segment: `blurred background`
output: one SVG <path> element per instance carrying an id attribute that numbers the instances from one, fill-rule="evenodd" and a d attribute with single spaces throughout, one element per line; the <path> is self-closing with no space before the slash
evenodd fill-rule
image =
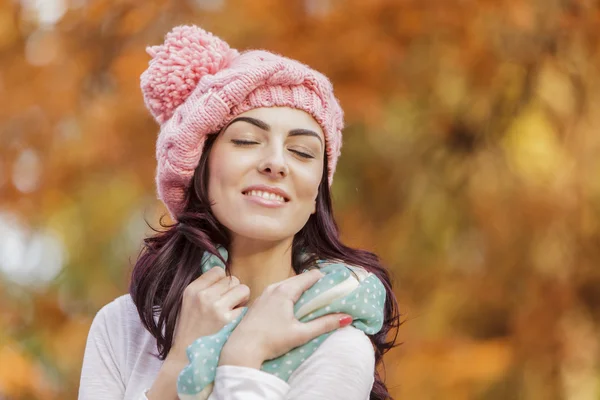
<path id="1" fill-rule="evenodd" d="M 386 381 L 397 399 L 540 399 L 600 400 L 600 112 L 600 3 L 596 0 L 151 0 L 0 0 L 0 399 L 75 399 L 77 393 L 85 340 L 93 316 L 105 304 L 127 291 L 129 275 L 143 239 L 166 211 L 156 198 L 154 183 L 154 147 L 158 128 L 143 105 L 138 79 L 149 60 L 144 47 L 162 43 L 164 34 L 177 24 L 196 23 L 240 49 L 263 48 L 300 60 L 330 76 L 346 114 L 343 151 L 333 188 L 337 219 L 348 244 L 377 252 L 392 271 L 404 322 L 399 331 L 400 346 L 385 356 Z"/>

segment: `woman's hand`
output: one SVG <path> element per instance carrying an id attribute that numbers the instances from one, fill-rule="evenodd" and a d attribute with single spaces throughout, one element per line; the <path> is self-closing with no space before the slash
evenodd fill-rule
<path id="1" fill-rule="evenodd" d="M 293 307 L 303 292 L 325 275 L 316 269 L 268 286 L 262 294 L 253 303 L 245 316 L 229 337 L 221 353 L 219 365 L 233 365 L 259 368 L 264 361 L 278 357 L 320 335 L 346 325 L 352 322 L 352 317 L 345 314 L 334 314 L 326 315 L 306 323 L 301 322 L 294 316 Z"/>
<path id="2" fill-rule="evenodd" d="M 219 267 L 213 267 L 188 285 L 184 291 L 182 305 L 177 321 L 174 332 L 172 351 L 180 356 L 185 356 L 185 351 L 190 344 L 200 337 L 214 334 L 241 314 L 243 305 L 248 301 L 250 294 L 249 287 L 240 283 L 237 277 L 228 277 L 223 269 Z"/>
<path id="3" fill-rule="evenodd" d="M 184 291 L 181 309 L 176 323 L 171 350 L 161 368 L 151 388 L 147 394 L 148 400 L 161 399 L 178 399 L 176 388 L 177 377 L 181 371 L 188 363 L 186 352 L 187 347 L 198 338 L 216 333 L 227 324 L 239 316 L 242 311 L 241 307 L 248 301 L 250 293 L 248 286 L 241 284 L 236 277 L 228 277 L 223 269 L 219 267 L 213 267 L 188 285 Z"/>

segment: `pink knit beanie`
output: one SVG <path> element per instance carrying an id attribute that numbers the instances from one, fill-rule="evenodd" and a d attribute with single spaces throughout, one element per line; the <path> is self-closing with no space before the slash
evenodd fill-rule
<path id="1" fill-rule="evenodd" d="M 343 112 L 333 93 L 332 85 L 324 75 L 297 61 L 265 51 L 258 50 L 239 52 L 217 37 L 195 26 L 178 26 L 167 34 L 163 45 L 150 47 L 146 50 L 152 57 L 148 68 L 141 76 L 141 87 L 146 105 L 160 126 L 156 155 L 158 163 L 156 177 L 158 196 L 165 204 L 174 220 L 184 210 L 186 193 L 200 159 L 206 135 L 216 133 L 237 115 L 255 108 L 285 106 L 302 110 L 310 114 L 321 126 L 325 135 L 328 170 L 328 180 L 331 185 L 341 147 L 343 122 Z"/>

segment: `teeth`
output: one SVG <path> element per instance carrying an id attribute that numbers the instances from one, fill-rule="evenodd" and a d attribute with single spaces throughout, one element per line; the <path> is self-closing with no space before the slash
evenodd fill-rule
<path id="1" fill-rule="evenodd" d="M 279 195 L 273 193 L 254 190 L 252 190 L 248 193 L 250 196 L 254 196 L 261 197 L 267 200 L 271 200 L 276 201 L 283 202 L 285 201 L 283 197 Z"/>

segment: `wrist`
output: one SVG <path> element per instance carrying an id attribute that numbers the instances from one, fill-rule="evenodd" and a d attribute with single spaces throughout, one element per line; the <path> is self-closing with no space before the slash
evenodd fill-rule
<path id="1" fill-rule="evenodd" d="M 189 360 L 185 351 L 181 352 L 182 351 L 176 351 L 175 349 L 171 349 L 165 360 L 163 364 L 164 369 L 168 371 L 177 375 L 189 364 Z"/>
<path id="2" fill-rule="evenodd" d="M 236 346 L 236 343 L 228 340 L 220 355 L 219 366 L 223 366 L 225 365 L 247 367 L 256 369 L 260 369 L 263 363 L 266 359 L 258 347 L 246 342 Z"/>
<path id="3" fill-rule="evenodd" d="M 158 399 L 164 400 L 165 399 L 180 399 L 177 395 L 176 386 L 178 376 L 187 364 L 187 359 L 182 360 L 180 356 L 174 352 L 170 352 L 162 365 L 156 378 L 146 396 L 149 400 Z"/>

